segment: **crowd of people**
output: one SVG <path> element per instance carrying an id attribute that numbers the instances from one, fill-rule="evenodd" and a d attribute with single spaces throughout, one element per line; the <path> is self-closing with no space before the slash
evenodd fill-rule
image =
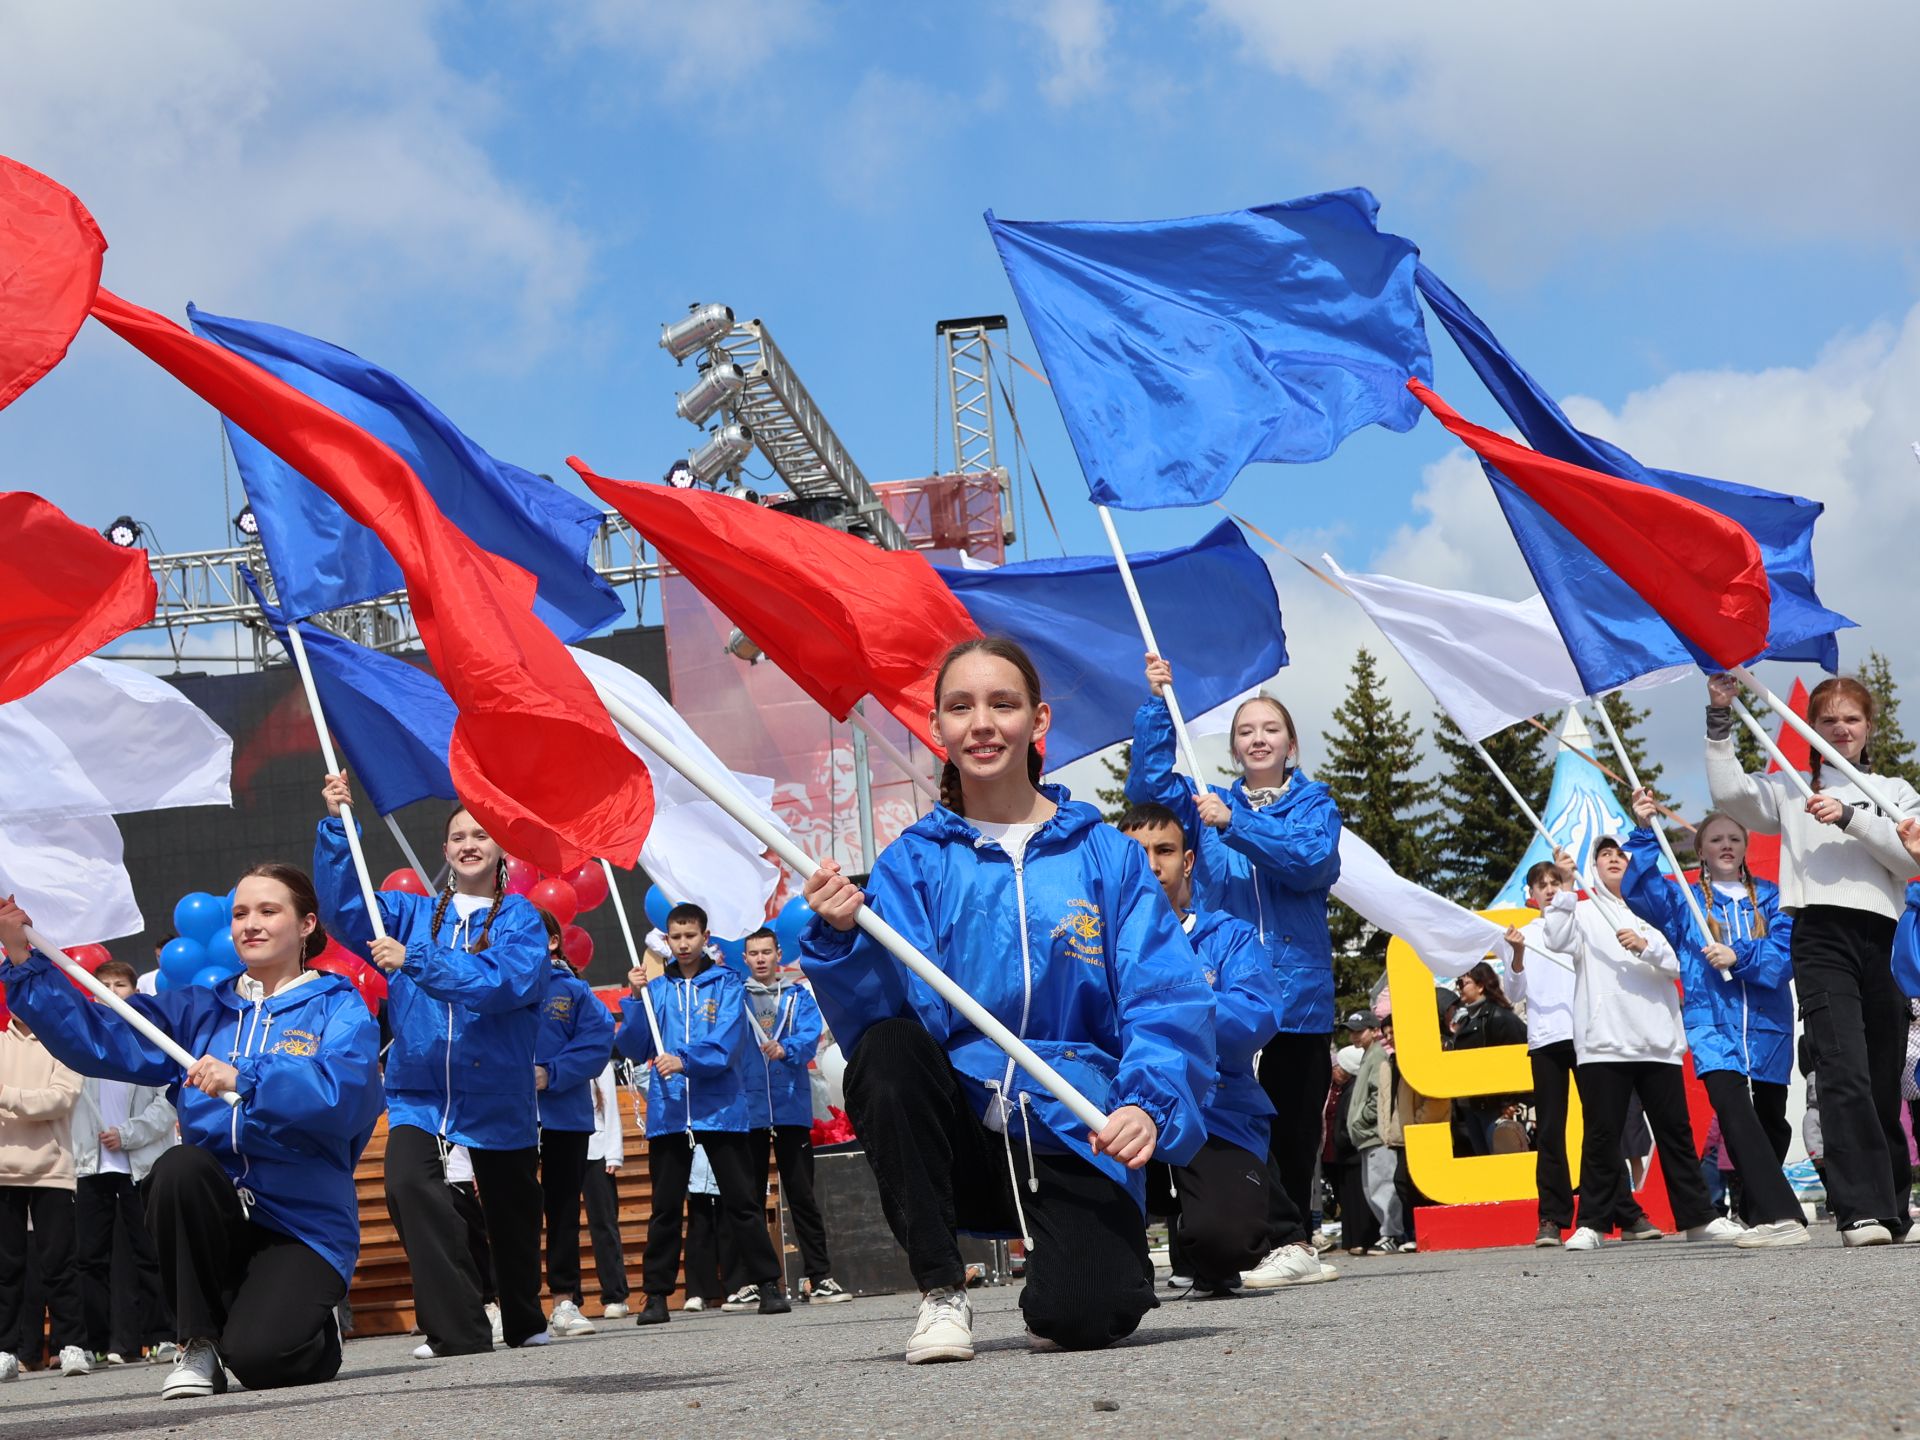
<path id="1" fill-rule="evenodd" d="M 988 637 L 957 645 L 934 675 L 932 725 L 946 753 L 938 803 L 885 849 L 860 884 L 827 860 L 804 882 L 811 918 L 792 975 L 771 929 L 746 938 L 746 976 L 714 960 L 705 912 L 682 903 L 666 918 L 664 974 L 634 969 L 617 1020 L 568 966 L 554 919 L 506 889 L 502 848 L 463 807 L 448 819 L 440 893 L 362 892 L 343 823 L 347 777 L 328 776 L 312 871 L 259 863 L 235 887 L 231 934 L 246 971 L 228 985 L 137 995 L 127 966 L 101 966 L 101 978 L 194 1057 L 186 1070 L 31 948 L 23 906 L 0 900 L 9 1024 L 0 1055 L 0 1379 L 39 1336 L 23 1302 L 29 1237 L 62 1371 L 168 1344 L 167 1398 L 322 1382 L 341 1366 L 340 1315 L 360 1243 L 354 1165 L 384 1112 L 386 1204 L 408 1259 L 422 1361 L 585 1334 L 578 1217 L 587 1204 L 604 1318 L 660 1325 L 684 1272 L 685 1306 L 782 1315 L 792 1302 L 763 1214 L 770 1168 L 778 1167 L 811 1304 L 842 1302 L 812 1184 L 810 1061 L 828 1030 L 846 1057 L 845 1104 L 922 1302 L 904 1350 L 908 1363 L 971 1360 L 975 1347 L 961 1232 L 1020 1238 L 1026 1258 L 1020 1310 L 1034 1349 L 1093 1350 L 1126 1338 L 1161 1300 L 1147 1226 L 1165 1220 L 1175 1285 L 1196 1298 L 1335 1280 L 1313 1221 L 1334 1194 L 1348 1256 L 1412 1247 L 1420 1198 L 1404 1159 L 1407 1126 L 1445 1120 L 1462 1155 L 1534 1148 L 1540 1244 L 1578 1251 L 1661 1235 L 1636 1201 L 1631 1156 L 1656 1148 L 1673 1220 L 1689 1239 L 1768 1249 L 1807 1241 L 1806 1215 L 1782 1172 L 1797 996 L 1801 1051 L 1817 1080 L 1828 1204 L 1848 1248 L 1912 1238 L 1903 1107 L 1910 1011 L 1894 974 L 1920 974 L 1920 924 L 1898 925 L 1920 857 L 1920 796 L 1885 778 L 1897 814 L 1815 761 L 1809 801 L 1782 775 L 1745 775 L 1733 759 L 1729 681 L 1711 681 L 1705 763 L 1716 810 L 1696 827 L 1700 923 L 1660 863 L 1653 795 L 1632 796 L 1641 829 L 1596 843 L 1583 875 L 1564 851 L 1525 876 L 1537 919 L 1508 933 L 1510 964 L 1475 966 L 1452 990 L 1446 1029 L 1455 1048 L 1526 1044 L 1532 1068 L 1531 1127 L 1517 1096 L 1437 1103 L 1415 1092 L 1395 1062 L 1391 1014 L 1351 1013 L 1339 1047 L 1327 909 L 1343 822 L 1331 793 L 1300 768 L 1297 730 L 1284 704 L 1264 695 L 1239 705 L 1231 726 L 1234 784 L 1198 787 L 1175 771 L 1169 664 L 1150 655 L 1121 818 L 1114 824 L 1040 777 L 1049 713 L 1034 666 L 1016 644 Z M 614 1054 L 643 1070 L 651 1207 L 638 1310 L 629 1309 L 611 1176 L 623 1159 Z M 1105 1117 L 1093 1128 L 860 924 L 865 907 L 920 950 Z M 1829 679 L 1812 692 L 1809 720 L 1855 766 L 1871 767 L 1872 699 L 1854 680 Z M 1737 1198 L 1723 1215 L 1708 1190 L 1687 1118 L 1686 1056 L 1706 1086 Z M 386 972 L 389 994 L 378 1018 L 346 980 L 310 967 L 331 932 Z M 1782 834 L 1778 886 L 1746 869 L 1749 830 Z M 1574 1088 L 1586 1115 L 1576 1194 L 1564 1134 Z"/>

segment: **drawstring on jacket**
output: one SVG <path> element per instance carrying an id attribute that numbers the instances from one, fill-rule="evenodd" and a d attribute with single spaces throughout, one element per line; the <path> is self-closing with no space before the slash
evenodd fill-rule
<path id="1" fill-rule="evenodd" d="M 1001 1131 L 1006 1152 L 1017 1220 L 1023 1243 L 1030 1252 L 1034 1244 L 1026 1218 L 1020 1193 L 1021 1183 L 1015 1163 L 1011 1139 L 1011 1124 L 1013 1111 L 1002 1103 L 1003 1126 Z M 1037 1194 L 1038 1184 L 1034 1161 L 1029 1110 L 1031 1096 L 1021 1091 L 1018 1108 L 1027 1156 L 1029 1175 L 1026 1183 L 1030 1191 Z M 1004 1103 L 1004 1096 L 999 1082 L 985 1081 L 985 1087 Z"/>

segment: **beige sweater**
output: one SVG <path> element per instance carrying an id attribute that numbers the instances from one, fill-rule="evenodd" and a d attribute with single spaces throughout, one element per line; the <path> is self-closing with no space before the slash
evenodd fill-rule
<path id="1" fill-rule="evenodd" d="M 81 1076 L 57 1062 L 39 1042 L 28 1037 L 19 1021 L 14 1019 L 0 1035 L 0 1186 L 75 1189 L 75 1173 L 69 1118 L 81 1090 Z"/>

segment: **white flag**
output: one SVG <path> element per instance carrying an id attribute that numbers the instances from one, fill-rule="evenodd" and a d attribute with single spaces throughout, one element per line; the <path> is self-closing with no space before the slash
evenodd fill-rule
<path id="1" fill-rule="evenodd" d="M 109 814 L 77 818 L 41 821 L 0 820 L 0 894 L 14 894 L 42 933 L 62 948 L 137 934 L 145 927 L 123 859 L 123 844 L 116 822 Z"/>
<path id="2" fill-rule="evenodd" d="M 1398 875 L 1372 847 L 1353 831 L 1343 828 L 1339 840 L 1340 876 L 1331 893 L 1372 924 L 1410 944 L 1434 975 L 1448 978 L 1463 975 L 1492 951 L 1504 966 L 1511 961 L 1510 947 L 1500 926 Z"/>
<path id="3" fill-rule="evenodd" d="M 1543 712 L 1560 709 L 1587 695 L 1575 665 L 1541 595 L 1519 602 L 1423 586 L 1382 575 L 1348 574 L 1324 554 L 1323 560 L 1466 735 L 1477 741 Z M 1679 666 L 1648 674 L 1621 688 L 1649 689 L 1694 673 L 1691 666 Z"/>
<path id="4" fill-rule="evenodd" d="M 730 939 L 743 937 L 765 923 L 765 908 L 779 881 L 779 866 L 763 856 L 761 844 L 694 786 L 623 730 L 628 745 L 647 765 L 654 787 L 655 813 L 640 859 L 648 874 L 672 901 L 697 903 L 707 912 L 713 935 Z M 647 680 L 615 662 L 576 647 L 569 650 L 590 680 L 645 717 L 672 742 L 705 767 L 784 834 L 788 828 L 770 809 L 774 783 L 765 777 L 732 773 Z"/>
<path id="5" fill-rule="evenodd" d="M 0 817 L 12 821 L 61 819 L 203 805 L 230 805 L 232 741 L 212 720 L 165 680 L 124 663 L 90 658 L 69 667 L 26 696 L 0 707 L 0 750 L 8 782 L 0 798 Z"/>

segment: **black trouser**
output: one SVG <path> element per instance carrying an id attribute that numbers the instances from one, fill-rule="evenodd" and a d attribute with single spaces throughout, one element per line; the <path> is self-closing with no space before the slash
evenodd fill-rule
<path id="1" fill-rule="evenodd" d="M 436 1352 L 443 1355 L 483 1353 L 491 1349 L 491 1328 L 483 1307 L 483 1285 L 447 1181 L 438 1137 L 418 1127 L 403 1124 L 390 1129 L 385 1160 L 386 1201 L 408 1259 L 417 1323 Z M 537 1149 L 489 1150 L 468 1147 L 491 1250 L 505 1343 L 515 1347 L 547 1327 L 540 1303 L 540 1259 L 541 1197 Z"/>
<path id="2" fill-rule="evenodd" d="M 1020 1305 L 1029 1330 L 1070 1350 L 1102 1348 L 1133 1333 L 1145 1312 L 1156 1307 L 1142 1215 L 1129 1192 L 1080 1155 L 1035 1154 L 1030 1175 L 1015 1180 L 1007 1156 L 1007 1138 L 992 1132 L 972 1113 L 958 1075 L 938 1042 L 914 1019 L 899 1017 L 880 1022 L 861 1035 L 845 1074 L 846 1108 L 875 1176 L 884 1213 L 921 1290 L 961 1287 L 966 1279 L 955 1230 L 1005 1234 L 1021 1228 L 1013 1185 L 1017 1184 L 1030 1238 Z M 1024 1140 L 1016 1140 L 1013 1151 L 1024 1159 Z"/>
<path id="3" fill-rule="evenodd" d="M 540 1182 L 543 1199 L 548 1293 L 558 1300 L 573 1299 L 577 1305 L 580 1288 L 580 1223 L 587 1148 L 593 1133 L 540 1128 Z"/>
<path id="4" fill-rule="evenodd" d="M 493 1271 L 491 1248 L 487 1232 L 485 1217 L 474 1182 L 466 1181 L 448 1183 L 455 1209 L 466 1228 L 466 1243 L 477 1273 L 483 1305 L 497 1301 L 497 1284 Z"/>
<path id="5" fill-rule="evenodd" d="M 1331 1034 L 1276 1034 L 1259 1055 L 1258 1079 L 1278 1112 L 1272 1120 L 1271 1151 L 1284 1189 L 1298 1217 L 1310 1216 L 1314 1209 L 1312 1188 L 1315 1165 L 1323 1140 L 1324 1115 L 1332 1068 Z"/>
<path id="6" fill-rule="evenodd" d="M 1747 1077 L 1735 1071 L 1713 1071 L 1700 1076 L 1720 1125 L 1722 1139 L 1732 1159 L 1739 1186 L 1738 1218 L 1747 1225 L 1804 1219 L 1804 1212 L 1781 1168 L 1781 1158 L 1760 1117 Z M 1777 1089 L 1784 1098 L 1786 1086 L 1766 1086 L 1762 1083 L 1753 1089 Z"/>
<path id="7" fill-rule="evenodd" d="M 335 1312 L 348 1287 L 334 1265 L 301 1241 L 248 1219 L 233 1182 L 210 1152 L 189 1144 L 166 1150 L 151 1171 L 148 1213 L 165 1289 L 177 1319 L 180 1338 L 212 1340 L 224 1364 L 250 1391 L 307 1384 L 333 1379 L 341 1364 L 341 1342 Z"/>
<path id="8" fill-rule="evenodd" d="M 684 1266 L 686 1295 L 715 1305 L 729 1294 L 721 1278 L 721 1225 L 722 1213 L 718 1196 L 704 1194 L 689 1194 L 685 1199 L 687 1215 Z M 730 1257 L 733 1248 L 730 1243 L 726 1248 Z"/>
<path id="9" fill-rule="evenodd" d="M 142 1345 L 171 1338 L 172 1326 L 160 1294 L 157 1258 L 145 1222 L 145 1206 L 129 1172 L 110 1171 L 77 1179 L 75 1195 L 75 1218 L 80 1296 L 85 1319 L 86 1347 L 95 1352 L 112 1352 L 134 1360 Z M 118 1237 L 123 1237 L 129 1262 L 116 1285 L 115 1264 Z"/>
<path id="10" fill-rule="evenodd" d="M 1267 1158 L 1267 1226 L 1270 1249 L 1282 1245 L 1307 1243 L 1310 1239 L 1310 1231 L 1306 1220 L 1283 1182 L 1278 1162 L 1270 1152 Z"/>
<path id="11" fill-rule="evenodd" d="M 1793 1129 L 1787 1118 L 1787 1108 L 1790 1088 L 1788 1084 L 1754 1080 L 1750 1082 L 1752 1101 L 1763 1130 L 1777 1160 L 1783 1163 L 1792 1143 Z"/>
<path id="12" fill-rule="evenodd" d="M 1177 1243 L 1181 1265 L 1175 1269 L 1192 1277 L 1198 1289 L 1235 1286 L 1242 1271 L 1254 1268 L 1279 1243 L 1271 1240 L 1268 1217 L 1269 1161 L 1225 1140 L 1209 1137 L 1187 1166 L 1175 1168 L 1155 1160 L 1146 1167 L 1147 1213 L 1171 1218 L 1171 1245 Z"/>
<path id="13" fill-rule="evenodd" d="M 1340 1243 L 1344 1248 L 1361 1249 L 1375 1245 L 1381 1237 L 1379 1222 L 1366 1198 L 1363 1165 L 1356 1153 L 1337 1160 L 1329 1167 L 1331 1180 L 1340 1204 L 1341 1232 Z"/>
<path id="14" fill-rule="evenodd" d="M 619 1203 L 616 1177 L 607 1172 L 605 1160 L 589 1158 L 583 1178 L 583 1191 L 600 1297 L 603 1304 L 625 1303 L 630 1293 L 619 1226 Z M 583 1302 L 584 1296 L 577 1282 L 573 1297 L 576 1305 Z"/>
<path id="15" fill-rule="evenodd" d="M 1570 1039 L 1549 1043 L 1529 1050 L 1535 1110 L 1536 1184 L 1540 1225 L 1551 1223 L 1562 1230 L 1573 1227 L 1574 1200 L 1566 1143 L 1570 1090 L 1575 1064 L 1575 1047 Z"/>
<path id="16" fill-rule="evenodd" d="M 1661 1160 L 1662 1173 L 1676 1226 L 1683 1230 L 1707 1223 L 1717 1215 L 1702 1177 L 1687 1108 L 1683 1066 L 1674 1062 L 1626 1061 L 1581 1064 L 1576 1072 L 1584 1109 L 1585 1132 L 1581 1160 L 1580 1224 L 1602 1233 L 1616 1226 L 1631 1224 L 1640 1212 L 1632 1197 L 1620 1140 L 1632 1098 L 1639 1098 Z"/>
<path id="17" fill-rule="evenodd" d="M 778 1169 L 782 1195 L 790 1213 L 807 1280 L 816 1283 L 831 1276 L 831 1268 L 824 1225 L 814 1190 L 814 1158 L 810 1126 L 786 1125 L 749 1132 L 761 1195 L 766 1193 L 770 1157 Z"/>
<path id="18" fill-rule="evenodd" d="M 75 1196 L 73 1190 L 53 1187 L 0 1186 L 0 1350 L 13 1355 L 37 1356 L 40 1348 L 39 1306 L 33 1307 L 29 1326 L 27 1296 L 28 1219 L 31 1215 L 34 1260 L 50 1323 L 49 1343 L 54 1354 L 67 1345 L 85 1346 L 86 1340 L 75 1254 Z"/>
<path id="19" fill-rule="evenodd" d="M 1846 907 L 1805 906 L 1794 919 L 1791 952 L 1800 1016 L 1811 1047 L 1817 1085 L 1829 1205 L 1838 1226 L 1877 1220 L 1904 1232 L 1909 1222 L 1910 1161 L 1900 1117 L 1900 1082 L 1909 1023 L 1908 1008 L 1892 977 L 1890 957 L 1896 922 L 1884 916 Z"/>
<path id="20" fill-rule="evenodd" d="M 748 1137 L 744 1132 L 696 1131 L 690 1136 L 684 1131 L 648 1138 L 652 1206 L 643 1265 L 643 1285 L 647 1296 L 665 1297 L 674 1290 L 682 1261 L 683 1213 L 695 1143 L 704 1147 L 718 1187 L 724 1224 L 733 1236 L 734 1254 L 732 1273 L 724 1277 L 731 1290 L 750 1284 L 781 1290 L 781 1265 L 764 1220 L 765 1180 L 756 1187 Z"/>

